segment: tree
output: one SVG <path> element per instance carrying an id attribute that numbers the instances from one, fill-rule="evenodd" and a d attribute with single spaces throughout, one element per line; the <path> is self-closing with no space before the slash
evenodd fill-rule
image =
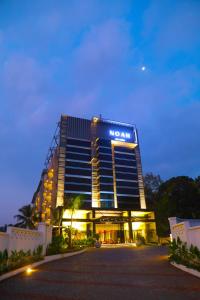
<path id="1" fill-rule="evenodd" d="M 61 235 L 62 233 L 62 222 L 64 211 L 65 210 L 64 206 L 58 206 L 52 210 L 52 225 L 57 227 L 58 229 L 58 234 Z"/>
<path id="2" fill-rule="evenodd" d="M 30 205 L 26 205 L 19 209 L 20 214 L 14 216 L 17 220 L 17 222 L 15 226 L 19 227 L 24 228 L 34 229 L 35 228 L 35 224 L 33 223 L 37 220 L 35 219 L 34 218 L 34 208 L 29 204 Z"/>
<path id="3" fill-rule="evenodd" d="M 163 181 L 161 179 L 160 175 L 155 175 L 152 173 L 146 173 L 144 177 L 144 182 L 145 192 L 147 207 L 149 209 L 154 209 L 155 207 L 156 194 L 157 194 L 159 188 Z"/>
<path id="4" fill-rule="evenodd" d="M 195 177 L 195 183 L 199 191 L 200 194 L 200 177 L 199 175 L 196 179 Z"/>
<path id="5" fill-rule="evenodd" d="M 70 214 L 70 225 L 65 228 L 65 231 L 68 237 L 68 245 L 70 249 L 72 247 L 72 243 L 73 223 L 73 218 L 75 211 L 81 207 L 82 203 L 82 198 L 79 194 L 79 196 L 74 196 L 66 197 L 63 202 L 64 202 L 63 206 L 59 206 L 52 210 L 52 224 L 57 227 L 58 227 L 59 235 L 62 235 L 62 222 L 64 213 L 66 209 L 69 210 Z"/>
<path id="6" fill-rule="evenodd" d="M 156 196 L 156 217 L 158 236 L 165 236 L 169 234 L 169 227 L 168 218 L 175 216 L 181 218 L 200 218 L 200 194 L 197 186 L 194 180 L 186 176 L 177 176 L 179 177 L 174 177 L 161 184 L 159 188 L 158 192 Z"/>
<path id="7" fill-rule="evenodd" d="M 82 204 L 82 197 L 80 196 L 71 196 L 65 199 L 65 205 L 70 212 L 70 215 L 71 223 L 65 230 L 68 236 L 68 244 L 69 248 L 72 248 L 72 234 L 74 229 L 73 228 L 73 216 L 76 210 L 80 208 Z"/>
<path id="8" fill-rule="evenodd" d="M 6 232 L 7 228 L 7 224 L 3 225 L 5 226 L 0 226 L 0 232 Z"/>
<path id="9" fill-rule="evenodd" d="M 82 197 L 80 196 L 72 196 L 68 198 L 65 201 L 65 208 L 66 206 L 69 211 L 70 211 L 71 225 L 72 227 L 73 220 L 73 216 L 76 210 L 80 208 L 82 204 Z"/>

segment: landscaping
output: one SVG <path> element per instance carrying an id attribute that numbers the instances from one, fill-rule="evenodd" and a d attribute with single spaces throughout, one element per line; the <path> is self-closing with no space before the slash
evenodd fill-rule
<path id="1" fill-rule="evenodd" d="M 93 247 L 95 243 L 96 239 L 95 237 L 90 237 L 83 239 L 76 239 L 72 238 L 69 245 L 69 241 L 68 238 L 63 236 L 64 235 L 60 235 L 58 236 L 53 236 L 52 238 L 52 242 L 48 247 L 46 253 L 47 257 L 49 255 L 61 254 L 76 251 L 78 251 L 87 247 Z"/>
<path id="2" fill-rule="evenodd" d="M 24 250 L 16 251 L 12 251 L 10 256 L 8 256 L 8 254 L 7 250 L 4 250 L 2 253 L 0 250 L 0 275 L 1 275 L 12 270 L 19 268 L 44 259 L 44 257 L 42 254 L 42 250 L 43 250 L 41 245 L 40 245 L 31 253 L 30 249 L 29 251 L 22 251 Z"/>
<path id="3" fill-rule="evenodd" d="M 41 244 L 35 250 L 31 252 L 30 250 L 26 251 L 21 250 L 19 251 L 12 251 L 8 257 L 8 250 L 0 251 L 0 275 L 5 273 L 22 267 L 44 259 L 44 255 L 42 253 L 43 249 Z M 91 237 L 84 239 L 76 239 L 75 240 L 73 236 L 69 246 L 69 241 L 67 237 L 63 235 L 59 235 L 57 236 L 53 236 L 52 241 L 49 245 L 46 251 L 46 256 L 69 253 L 79 251 L 87 247 L 93 247 L 96 241 L 96 237 Z"/>
<path id="4" fill-rule="evenodd" d="M 197 247 L 192 245 L 189 248 L 187 244 L 187 243 L 182 242 L 179 237 L 177 240 L 173 239 L 169 246 L 169 260 L 172 262 L 186 266 L 188 268 L 194 269 L 195 270 L 200 271 L 200 251 Z"/>

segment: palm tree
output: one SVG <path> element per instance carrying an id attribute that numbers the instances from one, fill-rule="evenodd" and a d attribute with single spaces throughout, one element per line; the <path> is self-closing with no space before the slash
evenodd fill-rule
<path id="1" fill-rule="evenodd" d="M 18 227 L 25 228 L 34 229 L 35 227 L 33 219 L 34 219 L 34 208 L 29 204 L 30 205 L 26 205 L 19 209 L 19 212 L 22 214 L 18 214 L 14 216 L 17 220 L 19 222 L 14 225 Z"/>
<path id="2" fill-rule="evenodd" d="M 60 236 L 62 233 L 62 222 L 64 211 L 65 210 L 64 206 L 57 206 L 56 208 L 52 209 L 52 225 L 58 228 L 58 232 Z"/>
<path id="3" fill-rule="evenodd" d="M 59 235 L 62 235 L 62 221 L 65 210 L 68 209 L 70 212 L 70 224 L 65 230 L 66 234 L 67 233 L 69 241 L 69 247 L 73 246 L 72 245 L 72 241 L 73 221 L 73 216 L 76 210 L 80 208 L 82 204 L 82 197 L 80 196 L 72 196 L 65 199 L 64 198 L 64 202 L 63 206 L 59 206 L 52 210 L 52 225 L 53 225 L 58 228 Z"/>
<path id="4" fill-rule="evenodd" d="M 71 224 L 71 228 L 72 226 L 73 220 L 73 216 L 76 210 L 80 208 L 82 204 L 82 198 L 83 197 L 79 196 L 74 197 L 73 196 L 69 197 L 69 198 L 65 200 L 65 205 L 70 212 Z"/>
<path id="5" fill-rule="evenodd" d="M 80 196 L 72 196 L 66 199 L 65 198 L 64 204 L 65 202 L 65 206 L 70 212 L 70 216 L 71 222 L 70 226 L 67 227 L 66 230 L 65 230 L 68 236 L 68 244 L 69 248 L 72 248 L 72 242 L 73 222 L 73 216 L 76 210 L 80 208 L 82 204 L 82 197 Z"/>

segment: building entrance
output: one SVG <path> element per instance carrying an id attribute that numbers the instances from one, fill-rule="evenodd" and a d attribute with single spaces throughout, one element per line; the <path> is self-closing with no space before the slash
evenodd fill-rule
<path id="1" fill-rule="evenodd" d="M 96 233 L 99 234 L 99 239 L 102 243 L 109 244 L 114 244 L 124 242 L 124 232 L 120 224 L 114 224 L 110 223 L 112 224 L 96 224 Z"/>

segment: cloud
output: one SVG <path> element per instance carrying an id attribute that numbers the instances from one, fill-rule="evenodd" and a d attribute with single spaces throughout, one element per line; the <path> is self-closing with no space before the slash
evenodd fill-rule
<path id="1" fill-rule="evenodd" d="M 12 120 L 14 123 L 19 125 L 22 124 L 27 126 L 34 115 L 34 124 L 37 125 L 36 115 L 39 116 L 39 112 L 45 114 L 45 108 L 47 105 L 47 96 L 51 89 L 50 86 L 51 78 L 49 73 L 47 69 L 39 64 L 36 60 L 30 57 L 23 55 L 11 55 L 6 60 L 3 65 L 1 78 L 2 80 L 1 85 L 2 89 L 5 99 L 5 105 L 7 112 L 12 112 Z M 38 118 L 39 124 L 41 120 Z"/>
<path id="2" fill-rule="evenodd" d="M 105 84 L 108 80 L 112 80 L 112 77 L 116 77 L 116 72 L 118 75 L 118 70 L 122 64 L 126 61 L 129 50 L 131 46 L 130 31 L 130 27 L 128 23 L 122 20 L 110 20 L 96 26 L 92 26 L 84 35 L 78 47 L 75 51 L 74 58 L 75 63 L 73 75 L 79 87 L 85 86 L 89 88 L 94 85 L 97 86 Z"/>
<path id="3" fill-rule="evenodd" d="M 199 1 L 151 1 L 144 4 L 118 0 L 102 1 L 97 0 L 73 1 L 35 1 L 30 4 L 14 3 L 5 11 L 0 11 L 7 17 L 1 18 L 0 43 L 0 78 L 1 101 L 0 120 L 0 133 L 2 144 L 0 151 L 3 188 L 3 198 L 12 208 L 12 200 L 15 207 L 30 201 L 39 178 L 46 152 L 60 114 L 64 113 L 87 118 L 101 113 L 103 117 L 137 124 L 139 132 L 144 170 L 159 173 L 165 178 L 176 175 L 185 174 L 192 176 L 200 174 L 198 149 L 200 148 L 198 134 L 200 130 L 199 119 L 199 100 L 200 72 L 198 67 L 199 59 Z M 139 67 L 142 63 L 147 66 L 146 72 L 140 72 Z M 15 196 L 10 189 L 10 181 L 15 191 Z M 5 203 L 6 211 L 10 208 Z"/>
<path id="4" fill-rule="evenodd" d="M 141 141 L 142 151 L 145 170 L 149 171 L 153 170 L 161 174 L 166 178 L 173 175 L 188 174 L 195 174 L 192 176 L 197 176 L 200 171 L 198 167 L 199 156 L 196 150 L 200 148 L 200 141 L 197 137 L 197 134 L 200 130 L 199 116 L 200 106 L 200 97 L 198 93 L 198 87 L 200 84 L 200 72 L 195 66 L 188 66 L 177 71 L 169 72 L 159 76 L 152 74 L 148 81 L 140 81 L 129 96 L 123 103 L 121 107 L 122 115 L 126 116 L 128 121 L 133 119 L 139 128 L 139 134 Z"/>
<path id="5" fill-rule="evenodd" d="M 5 87 L 9 90 L 13 90 L 17 93 L 23 96 L 29 94 L 34 94 L 41 91 L 43 87 L 44 81 L 44 77 L 47 77 L 47 73 L 42 68 L 33 58 L 25 56 L 19 55 L 13 55 L 7 59 L 4 63 L 3 69 L 3 78 Z M 27 100 L 21 98 L 21 101 L 27 102 Z"/>
<path id="6" fill-rule="evenodd" d="M 74 95 L 69 98 L 69 101 L 71 104 L 69 113 L 72 115 L 76 115 L 78 114 L 79 116 L 88 115 L 93 111 L 95 103 L 98 101 L 98 91 L 96 90 L 92 90 L 91 88 L 91 91 L 87 93 L 83 94 L 79 94 L 78 92 Z M 63 110 L 66 111 L 67 109 Z"/>
<path id="7" fill-rule="evenodd" d="M 31 184 L 29 185 L 22 180 L 20 180 L 18 176 L 13 174 L 6 174 L 5 172 L 3 177 L 1 177 L 1 198 L 3 207 L 4 208 L 0 210 L 0 226 L 1 226 L 7 223 L 11 223 L 15 224 L 16 223 L 16 219 L 14 219 L 14 215 L 18 214 L 18 209 L 24 205 L 25 205 L 30 202 L 31 196 L 32 198 L 31 189 L 32 189 Z"/>
<path id="8" fill-rule="evenodd" d="M 152 43 L 152 47 L 157 53 L 160 57 L 167 57 L 177 52 L 184 52 L 188 53 L 189 51 L 194 50 L 198 46 L 200 46 L 200 38 L 198 28 L 200 28 L 200 4 L 198 1 L 194 1 L 170 1 L 170 5 L 168 1 L 152 1 L 148 8 L 146 10 L 144 14 L 144 26 L 143 33 L 145 38 L 151 43 Z"/>
<path id="9" fill-rule="evenodd" d="M 55 9 L 53 11 L 49 11 L 48 13 L 40 15 L 38 19 L 37 20 L 36 25 L 40 31 L 41 32 L 46 35 L 55 34 L 59 31 L 62 25 L 63 21 L 63 14 L 61 10 Z"/>

